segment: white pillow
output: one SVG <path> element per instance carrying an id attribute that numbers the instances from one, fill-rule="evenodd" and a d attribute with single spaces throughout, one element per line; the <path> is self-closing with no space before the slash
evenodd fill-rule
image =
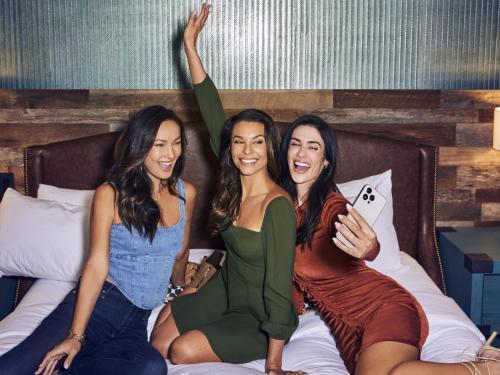
<path id="1" fill-rule="evenodd" d="M 393 223 L 393 210 L 392 183 L 391 179 L 392 171 L 389 170 L 380 174 L 371 176 L 365 178 L 344 183 L 337 184 L 338 188 L 344 197 L 353 203 L 362 187 L 366 184 L 370 184 L 372 186 L 386 198 L 386 203 L 380 215 L 373 225 L 373 229 L 377 236 L 380 246 L 380 252 L 374 261 L 366 261 L 368 266 L 381 272 L 393 271 L 401 267 L 400 251 L 396 232 Z"/>
<path id="2" fill-rule="evenodd" d="M 79 277 L 86 258 L 88 243 L 90 208 L 86 207 L 46 200 L 37 199 L 25 196 L 9 188 L 5 193 L 0 208 L 0 275 L 11 276 L 23 276 L 68 281 L 76 281 Z"/>
<path id="3" fill-rule="evenodd" d="M 63 203 L 68 203 L 80 206 L 91 207 L 95 190 L 78 190 L 61 188 L 50 185 L 40 184 L 38 189 L 37 196 L 39 199 L 52 200 Z"/>

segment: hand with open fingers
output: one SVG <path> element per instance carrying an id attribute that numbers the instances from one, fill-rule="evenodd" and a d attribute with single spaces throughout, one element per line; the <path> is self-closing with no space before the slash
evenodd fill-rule
<path id="1" fill-rule="evenodd" d="M 270 369 L 266 371 L 267 374 L 272 375 L 306 375 L 307 373 L 303 371 L 290 371 L 279 369 Z"/>
<path id="2" fill-rule="evenodd" d="M 380 247 L 375 233 L 365 220 L 352 206 L 348 204 L 347 209 L 351 215 L 351 219 L 343 215 L 338 214 L 338 222 L 335 222 L 335 227 L 350 243 L 352 247 L 347 246 L 335 237 L 333 239 L 336 246 L 341 250 L 358 259 L 365 259 Z"/>
<path id="3" fill-rule="evenodd" d="M 196 47 L 198 37 L 203 28 L 208 17 L 210 12 L 211 5 L 204 3 L 203 4 L 198 15 L 195 10 L 191 13 L 187 24 L 185 28 L 183 36 L 185 48 L 191 48 L 195 49 Z"/>
<path id="4" fill-rule="evenodd" d="M 48 352 L 39 366 L 34 375 L 49 375 L 53 373 L 57 366 L 58 362 L 64 360 L 63 366 L 66 370 L 70 366 L 74 358 L 79 352 L 81 349 L 81 343 L 71 338 L 67 338 Z"/>
<path id="5" fill-rule="evenodd" d="M 198 263 L 188 262 L 186 267 L 185 276 L 185 285 L 187 285 L 189 284 L 196 273 L 198 268 Z"/>

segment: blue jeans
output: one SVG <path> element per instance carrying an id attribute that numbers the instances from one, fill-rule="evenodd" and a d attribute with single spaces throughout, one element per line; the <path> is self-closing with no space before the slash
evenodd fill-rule
<path id="1" fill-rule="evenodd" d="M 103 286 L 91 316 L 85 332 L 87 341 L 73 361 L 69 369 L 61 372 L 65 374 L 139 374 L 167 375 L 167 366 L 165 361 L 159 353 L 147 342 L 147 321 L 151 311 L 142 309 L 136 306 L 131 302 L 112 284 L 106 282 Z M 76 299 L 77 289 L 70 292 L 56 309 L 44 319 L 38 328 L 20 344 L 0 357 L 0 375 L 16 375 L 33 374 L 48 351 L 67 337 L 71 326 Z"/>

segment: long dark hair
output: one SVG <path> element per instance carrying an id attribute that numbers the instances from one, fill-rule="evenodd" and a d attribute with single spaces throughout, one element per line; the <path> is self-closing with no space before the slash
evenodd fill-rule
<path id="1" fill-rule="evenodd" d="M 180 197 L 177 188 L 177 181 L 184 168 L 186 140 L 183 123 L 174 112 L 161 106 L 149 106 L 134 114 L 129 123 L 120 136 L 115 146 L 114 155 L 115 162 L 110 171 L 108 180 L 117 192 L 117 202 L 119 216 L 124 226 L 130 231 L 133 226 L 142 235 L 153 241 L 158 225 L 162 220 L 159 207 L 152 197 L 152 183 L 143 164 L 146 157 L 153 146 L 159 127 L 163 121 L 172 120 L 179 126 L 181 137 L 181 153 L 176 162 L 171 175 L 166 181 L 161 181 L 162 184 L 166 185 L 170 193 L 184 200 L 184 197 Z"/>
<path id="2" fill-rule="evenodd" d="M 264 125 L 267 156 L 267 170 L 270 177 L 277 182 L 280 174 L 279 153 L 280 136 L 277 128 L 270 116 L 264 112 L 256 109 L 247 109 L 231 117 L 226 122 L 221 133 L 220 153 L 219 154 L 220 168 L 216 194 L 212 203 L 211 220 L 212 232 L 215 234 L 224 230 L 239 215 L 240 209 L 242 190 L 239 171 L 233 162 L 231 154 L 231 139 L 234 126 L 241 121 L 247 121 L 260 123 Z"/>
<path id="3" fill-rule="evenodd" d="M 280 154 L 282 174 L 280 184 L 289 194 L 294 202 L 298 203 L 297 191 L 294 183 L 291 177 L 288 165 L 287 156 L 288 150 L 294 130 L 300 126 L 308 126 L 317 129 L 325 144 L 324 153 L 325 159 L 329 162 L 311 186 L 308 195 L 307 202 L 307 206 L 303 221 L 297 229 L 297 245 L 301 245 L 302 248 L 311 246 L 313 234 L 320 218 L 320 214 L 327 195 L 331 191 L 338 191 L 333 179 L 337 157 L 337 142 L 335 133 L 323 119 L 313 115 L 305 115 L 298 118 L 289 126 L 282 142 Z"/>

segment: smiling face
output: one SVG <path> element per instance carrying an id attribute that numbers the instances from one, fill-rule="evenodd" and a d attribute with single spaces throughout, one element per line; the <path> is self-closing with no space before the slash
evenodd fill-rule
<path id="1" fill-rule="evenodd" d="M 308 188 L 310 187 L 329 163 L 325 158 L 325 144 L 318 130 L 312 126 L 302 125 L 294 129 L 288 148 L 287 160 L 291 178 L 296 185 L 301 185 Z"/>
<path id="2" fill-rule="evenodd" d="M 241 174 L 247 176 L 252 175 L 263 170 L 265 171 L 267 167 L 267 152 L 265 134 L 265 126 L 258 122 L 242 120 L 233 126 L 231 137 L 231 153 L 232 161 L 239 170 Z"/>
<path id="3" fill-rule="evenodd" d="M 176 162 L 182 152 L 181 131 L 179 125 L 172 120 L 166 120 L 160 124 L 154 143 L 147 155 L 144 161 L 144 165 L 150 177 L 162 180 L 168 179 L 172 174 Z"/>

